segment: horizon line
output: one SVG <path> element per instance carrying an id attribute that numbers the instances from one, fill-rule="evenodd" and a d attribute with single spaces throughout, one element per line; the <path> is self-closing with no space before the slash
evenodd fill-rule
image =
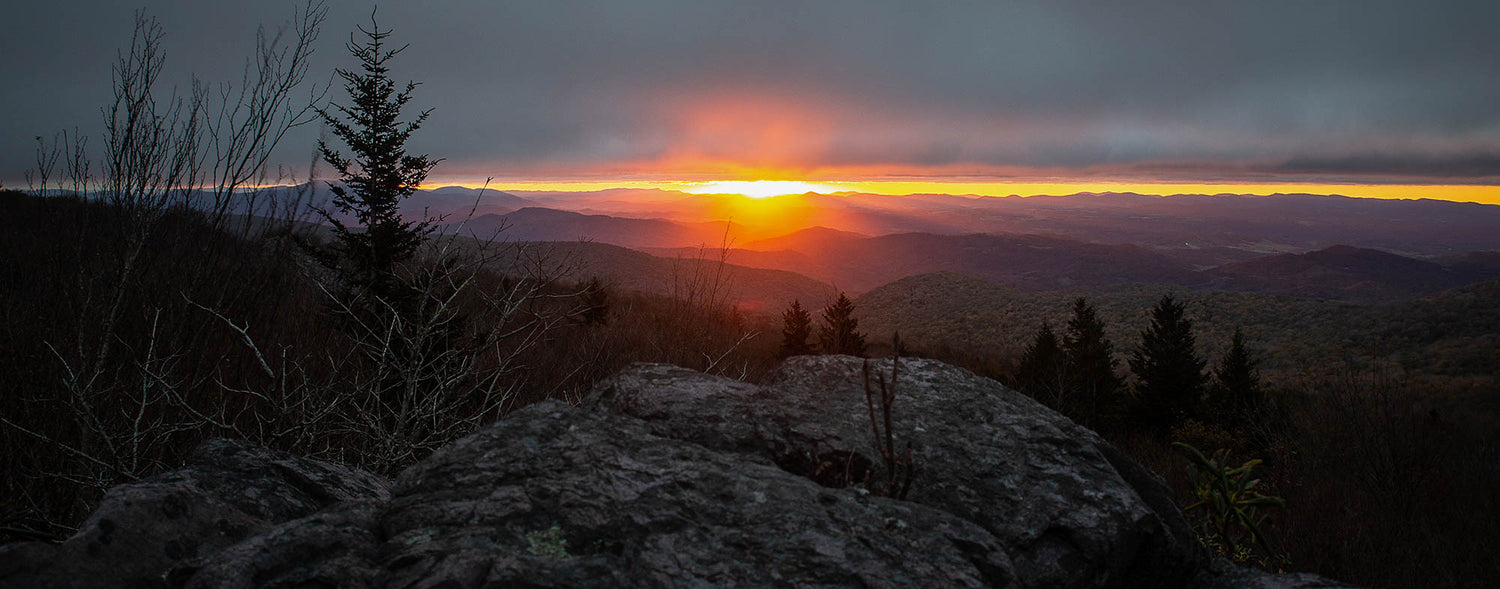
<path id="1" fill-rule="evenodd" d="M 859 193 L 886 196 L 945 195 L 961 197 L 1009 197 L 1064 196 L 1080 194 L 1129 193 L 1152 196 L 1198 195 L 1224 195 L 1271 196 L 1301 194 L 1396 200 L 1415 200 L 1426 199 L 1500 206 L 1500 186 L 1476 184 L 1404 184 L 1318 183 L 1164 182 L 1067 181 L 1039 182 L 869 180 L 865 181 L 822 181 L 812 183 L 837 189 L 784 193 L 789 194 L 817 193 L 822 194 Z M 619 189 L 676 191 L 685 194 L 738 194 L 734 192 L 706 193 L 701 191 L 701 186 L 730 181 L 614 180 L 477 180 L 453 177 L 425 183 L 434 188 L 453 186 L 474 189 L 485 188 L 509 192 L 596 192 Z"/>

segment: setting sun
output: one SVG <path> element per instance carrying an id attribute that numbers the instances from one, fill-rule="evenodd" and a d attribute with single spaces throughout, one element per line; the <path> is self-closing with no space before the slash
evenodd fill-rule
<path id="1" fill-rule="evenodd" d="M 753 198 L 764 198 L 794 194 L 804 194 L 810 192 L 826 194 L 844 190 L 834 185 L 797 181 L 784 181 L 760 180 L 758 181 L 721 181 L 698 183 L 684 189 L 683 192 L 698 194 L 738 194 Z"/>

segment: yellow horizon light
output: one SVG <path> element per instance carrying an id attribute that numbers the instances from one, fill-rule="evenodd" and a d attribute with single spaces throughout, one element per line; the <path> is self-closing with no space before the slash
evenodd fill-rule
<path id="1" fill-rule="evenodd" d="M 1299 193 L 1383 199 L 1427 199 L 1500 205 L 1500 186 L 1479 184 L 1359 184 L 1303 183 L 1191 183 L 1110 181 L 1054 181 L 1050 182 L 916 179 L 829 180 L 819 181 L 698 181 L 635 179 L 614 180 L 591 179 L 587 180 L 505 180 L 489 182 L 493 190 L 583 192 L 613 189 L 653 189 L 695 194 L 741 194 L 754 198 L 813 192 L 824 194 L 851 192 L 896 196 L 916 194 L 948 194 L 958 196 L 1015 196 L 1065 195 L 1083 192 L 1131 192 L 1149 195 L 1198 194 L 1239 194 L 1263 196 Z M 446 182 L 428 182 L 430 186 L 457 185 L 477 188 L 482 184 L 454 178 Z"/>
<path id="2" fill-rule="evenodd" d="M 828 184 L 798 181 L 776 180 L 756 180 L 752 181 L 719 181 L 691 183 L 680 191 L 693 194 L 735 194 L 757 199 L 777 196 L 803 194 L 810 192 L 825 194 L 847 190 L 847 188 Z"/>

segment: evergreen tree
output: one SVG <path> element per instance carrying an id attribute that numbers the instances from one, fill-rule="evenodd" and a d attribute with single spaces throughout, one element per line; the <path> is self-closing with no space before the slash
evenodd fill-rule
<path id="1" fill-rule="evenodd" d="M 1074 316 L 1069 320 L 1063 340 L 1063 349 L 1066 356 L 1066 371 L 1071 377 L 1070 395 L 1064 401 L 1064 413 L 1088 427 L 1097 429 L 1104 424 L 1105 418 L 1114 414 L 1118 404 L 1118 396 L 1124 380 L 1115 372 L 1118 362 L 1115 358 L 1112 344 L 1105 335 L 1105 323 L 1097 317 L 1096 311 L 1083 297 L 1076 299 L 1073 306 Z"/>
<path id="2" fill-rule="evenodd" d="M 843 354 L 863 357 L 866 350 L 865 338 L 857 329 L 858 321 L 853 318 L 854 304 L 841 290 L 837 299 L 823 310 L 823 324 L 819 329 L 820 351 L 825 354 Z"/>
<path id="3" fill-rule="evenodd" d="M 608 322 L 610 307 L 608 289 L 596 275 L 586 284 L 582 293 L 582 304 L 583 308 L 579 318 L 584 325 L 602 325 Z"/>
<path id="4" fill-rule="evenodd" d="M 1257 367 L 1258 361 L 1252 357 L 1245 345 L 1242 329 L 1236 328 L 1229 349 L 1213 372 L 1217 382 L 1213 397 L 1215 411 L 1223 421 L 1233 424 L 1240 422 L 1250 411 L 1260 404 L 1262 397 Z"/>
<path id="5" fill-rule="evenodd" d="M 812 319 L 809 313 L 800 305 L 800 301 L 794 300 L 783 314 L 783 339 L 779 353 L 779 357 L 784 359 L 792 356 L 807 355 L 813 352 L 808 340 L 811 335 L 811 329 Z"/>
<path id="6" fill-rule="evenodd" d="M 437 162 L 426 155 L 408 155 L 405 146 L 412 133 L 423 123 L 432 110 L 421 111 L 411 122 L 400 123 L 401 114 L 417 84 L 409 81 L 399 93 L 389 75 L 388 62 L 406 48 L 386 49 L 385 42 L 391 31 L 382 31 L 372 19 L 372 30 L 359 29 L 367 39 L 357 44 L 352 37 L 346 48 L 360 61 L 361 71 L 337 69 L 336 73 L 344 80 L 350 103 L 317 110 L 332 133 L 346 144 L 350 155 L 345 155 L 321 139 L 317 145 L 322 158 L 337 172 L 341 184 L 331 184 L 333 210 L 353 218 L 357 227 L 349 227 L 331 210 L 318 211 L 333 226 L 335 238 L 333 256 L 324 256 L 325 263 L 339 270 L 351 287 L 388 298 L 398 294 L 392 272 L 395 265 L 411 257 L 432 229 L 432 220 L 404 221 L 399 214 L 400 203 L 415 192 Z"/>
<path id="7" fill-rule="evenodd" d="M 372 29 L 358 28 L 365 41 L 357 44 L 353 35 L 345 47 L 360 63 L 359 71 L 337 69 L 350 102 L 317 110 L 330 132 L 347 146 L 347 155 L 320 138 L 317 150 L 337 174 L 339 183 L 330 183 L 331 207 L 317 211 L 333 228 L 333 242 L 329 248 L 312 248 L 321 263 L 336 273 L 342 293 L 337 293 L 343 328 L 364 346 L 360 349 L 377 368 L 377 378 L 367 386 L 381 406 L 389 409 L 380 425 L 399 439 L 426 431 L 414 408 L 420 407 L 420 398 L 453 385 L 450 375 L 462 373 L 464 359 L 474 357 L 470 351 L 453 352 L 467 345 L 468 318 L 444 305 L 429 303 L 453 299 L 460 283 L 433 278 L 450 275 L 443 267 L 455 263 L 455 259 L 436 260 L 433 274 L 419 273 L 416 280 L 398 278 L 396 268 L 413 256 L 432 230 L 432 220 L 406 221 L 400 217 L 400 204 L 417 190 L 437 162 L 426 155 L 409 155 L 405 144 L 432 111 L 422 111 L 408 122 L 401 122 L 403 108 L 409 103 L 417 84 L 409 81 L 401 90 L 390 77 L 388 63 L 405 48 L 388 49 L 385 42 L 391 31 L 381 30 L 372 15 Z"/>
<path id="8" fill-rule="evenodd" d="M 1141 420 L 1160 431 L 1165 431 L 1185 419 L 1199 417 L 1199 407 L 1205 384 L 1205 361 L 1196 355 L 1192 321 L 1186 318 L 1184 305 L 1175 301 L 1171 295 L 1164 295 L 1151 312 L 1150 324 L 1141 334 L 1141 345 L 1132 354 L 1128 364 L 1138 380 L 1136 391 L 1137 407 Z"/>
<path id="9" fill-rule="evenodd" d="M 1064 381 L 1066 357 L 1062 344 L 1048 323 L 1043 323 L 1034 336 L 1032 343 L 1026 348 L 1017 371 L 1016 378 L 1018 389 L 1054 409 L 1061 410 L 1066 387 Z"/>

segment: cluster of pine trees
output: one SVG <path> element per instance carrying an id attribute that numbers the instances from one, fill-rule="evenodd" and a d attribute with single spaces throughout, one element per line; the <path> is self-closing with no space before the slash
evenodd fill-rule
<path id="1" fill-rule="evenodd" d="M 822 310 L 822 324 L 818 326 L 818 342 L 816 350 L 810 341 L 813 327 L 811 314 L 801 305 L 799 300 L 794 300 L 783 314 L 782 343 L 779 352 L 780 358 L 818 353 L 864 356 L 866 352 L 865 336 L 858 330 L 858 320 L 853 317 L 855 307 L 853 302 L 842 290 L 836 299 Z"/>
<path id="2" fill-rule="evenodd" d="M 1197 354 L 1192 320 L 1187 318 L 1184 305 L 1166 294 L 1150 312 L 1148 325 L 1141 333 L 1140 343 L 1128 357 L 1128 366 L 1136 381 L 1131 385 L 1119 371 L 1112 342 L 1105 336 L 1105 324 L 1084 297 L 1074 300 L 1073 315 L 1060 338 L 1049 324 L 1041 325 L 1023 355 L 1012 384 L 1023 392 L 1092 429 L 1111 429 L 1129 422 L 1163 434 L 1190 420 L 1236 426 L 1258 405 L 1261 395 L 1256 363 L 1246 347 L 1242 331 L 1236 330 L 1229 350 L 1212 371 L 1206 371 L 1207 361 Z"/>

